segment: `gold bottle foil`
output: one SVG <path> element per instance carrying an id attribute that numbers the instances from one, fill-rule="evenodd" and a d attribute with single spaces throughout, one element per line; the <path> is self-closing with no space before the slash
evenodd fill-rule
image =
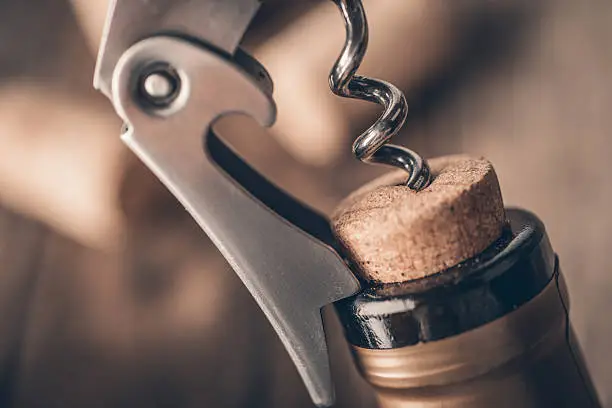
<path id="1" fill-rule="evenodd" d="M 376 389 L 381 408 L 583 408 L 600 407 L 593 387 L 573 335 L 567 312 L 568 302 L 567 292 L 560 272 L 540 294 L 513 312 L 481 327 L 446 339 L 391 350 L 376 350 L 354 347 L 356 361 L 364 377 Z"/>

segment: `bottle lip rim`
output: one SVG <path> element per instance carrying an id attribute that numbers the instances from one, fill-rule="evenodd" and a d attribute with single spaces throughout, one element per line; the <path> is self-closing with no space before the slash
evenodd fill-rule
<path id="1" fill-rule="evenodd" d="M 447 338 L 481 326 L 509 313 L 532 299 L 543 290 L 553 277 L 556 270 L 556 259 L 543 224 L 535 214 L 519 209 L 507 209 L 508 225 L 502 237 L 481 254 L 456 266 L 435 275 L 417 280 L 398 284 L 382 284 L 367 286 L 359 293 L 335 304 L 349 342 L 358 347 L 376 349 L 392 349 Z"/>

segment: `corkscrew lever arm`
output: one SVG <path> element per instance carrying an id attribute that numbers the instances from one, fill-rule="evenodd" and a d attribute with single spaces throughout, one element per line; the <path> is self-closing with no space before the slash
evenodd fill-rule
<path id="1" fill-rule="evenodd" d="M 327 220 L 274 187 L 250 168 L 211 131 L 219 117 L 236 113 L 250 115 L 266 127 L 274 121 L 276 110 L 271 96 L 272 84 L 262 66 L 235 48 L 258 7 L 257 0 L 222 0 L 196 1 L 160 0 L 141 1 L 115 0 L 112 5 L 97 68 L 96 86 L 110 97 L 117 112 L 127 125 L 121 139 L 156 175 L 185 207 L 229 262 L 264 312 L 284 344 L 317 405 L 328 406 L 333 402 L 333 390 L 321 308 L 359 291 L 359 283 L 333 248 L 335 244 Z"/>

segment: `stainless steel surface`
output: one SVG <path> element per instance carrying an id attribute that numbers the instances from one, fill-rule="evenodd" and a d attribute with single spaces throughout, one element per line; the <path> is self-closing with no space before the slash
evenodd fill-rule
<path id="1" fill-rule="evenodd" d="M 141 71 L 140 76 L 136 82 L 136 89 L 140 100 L 145 108 L 153 109 L 159 112 L 160 109 L 169 109 L 172 103 L 175 102 L 180 94 L 182 83 L 179 73 L 168 65 L 156 62 L 147 65 Z"/>
<path id="2" fill-rule="evenodd" d="M 327 406 L 334 402 L 327 348 L 320 308 L 355 293 L 359 288 L 358 282 L 334 250 L 283 219 L 249 195 L 245 190 L 222 173 L 203 150 L 203 140 L 216 120 L 224 115 L 238 113 L 250 115 L 263 125 L 270 125 L 275 119 L 275 106 L 267 89 L 228 59 L 212 51 L 175 38 L 159 37 L 141 41 L 129 49 L 120 59 L 113 76 L 112 99 L 119 114 L 130 127 L 122 136 L 125 142 L 177 197 L 223 254 L 247 287 L 274 327 L 288 351 L 317 405 Z M 179 74 L 182 85 L 178 96 L 172 104 L 160 111 L 142 108 L 133 84 L 141 78 L 141 70 L 151 63 L 167 64 Z"/>
<path id="3" fill-rule="evenodd" d="M 365 162 L 389 165 L 405 169 L 410 175 L 406 186 L 418 191 L 426 187 L 431 181 L 430 171 L 426 162 L 417 154 L 410 150 L 399 146 L 386 144 L 392 137 L 396 135 L 404 124 L 407 117 L 408 107 L 404 94 L 395 86 L 387 82 L 371 78 L 355 75 L 362 62 L 366 52 L 368 43 L 368 26 L 364 8 L 360 0 L 333 0 L 339 8 L 345 20 L 347 35 L 345 46 L 330 75 L 330 87 L 335 94 L 343 97 L 366 100 L 384 106 L 385 110 L 380 119 L 354 141 L 353 150 L 356 157 Z"/>
<path id="4" fill-rule="evenodd" d="M 147 94 L 153 98 L 166 98 L 174 92 L 174 87 L 171 80 L 166 76 L 160 73 L 154 73 L 147 76 L 144 80 L 143 87 Z"/>
<path id="5" fill-rule="evenodd" d="M 111 95 L 110 83 L 112 75 L 118 60 L 127 49 L 140 40 L 156 35 L 169 33 L 197 39 L 230 54 L 234 53 L 248 26 L 261 5 L 259 0 L 122 0 L 111 0 L 96 67 L 94 86 L 107 96 Z"/>

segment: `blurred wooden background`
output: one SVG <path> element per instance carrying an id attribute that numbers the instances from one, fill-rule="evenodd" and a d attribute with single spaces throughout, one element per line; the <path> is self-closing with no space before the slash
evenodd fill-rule
<path id="1" fill-rule="evenodd" d="M 108 101 L 90 88 L 100 13 L 90 2 L 69 4 L 60 0 L 1 0 L 0 25 L 0 407 L 309 407 L 309 402 L 299 378 L 267 322 L 236 277 L 191 220 L 146 171 L 118 143 L 119 124 Z M 562 263 L 572 297 L 572 317 L 604 405 L 612 408 L 612 359 L 608 351 L 612 338 L 612 321 L 606 313 L 612 305 L 609 251 L 612 247 L 611 184 L 612 122 L 612 47 L 612 2 L 598 1 L 516 1 L 510 6 L 475 1 L 464 7 L 437 0 L 406 2 L 397 30 L 375 45 L 364 70 L 399 82 L 406 90 L 413 109 L 401 142 L 430 156 L 461 152 L 487 156 L 496 166 L 507 203 L 530 209 L 543 218 Z M 375 109 L 347 102 L 329 102 L 335 116 L 328 119 L 319 116 L 320 94 L 305 88 L 298 101 L 285 92 L 306 66 L 314 74 L 303 82 L 321 81 L 324 90 L 330 62 L 316 55 L 336 49 L 324 38 L 301 35 L 318 19 L 333 21 L 333 39 L 343 34 L 335 9 L 310 2 L 295 5 L 277 2 L 278 9 L 264 10 L 247 43 L 278 78 L 277 96 L 284 115 L 278 128 L 269 133 L 239 121 L 228 121 L 228 133 L 244 154 L 274 180 L 303 199 L 328 212 L 346 194 L 382 170 L 355 163 L 350 157 L 350 137 L 369 124 Z M 372 407 L 371 393 L 357 376 L 335 325 L 332 342 L 340 407 Z M 373 7 L 373 33 L 385 33 L 385 7 L 400 9 L 396 0 L 379 0 Z M 312 140 L 296 124 L 313 121 Z M 305 144 L 329 143 L 325 149 L 298 150 Z M 286 38 L 309 41 L 303 52 Z M 331 152 L 326 160 L 313 160 L 322 152 Z M 384 48 L 389 41 L 407 48 Z M 272 46 L 285 47 L 276 55 Z"/>

